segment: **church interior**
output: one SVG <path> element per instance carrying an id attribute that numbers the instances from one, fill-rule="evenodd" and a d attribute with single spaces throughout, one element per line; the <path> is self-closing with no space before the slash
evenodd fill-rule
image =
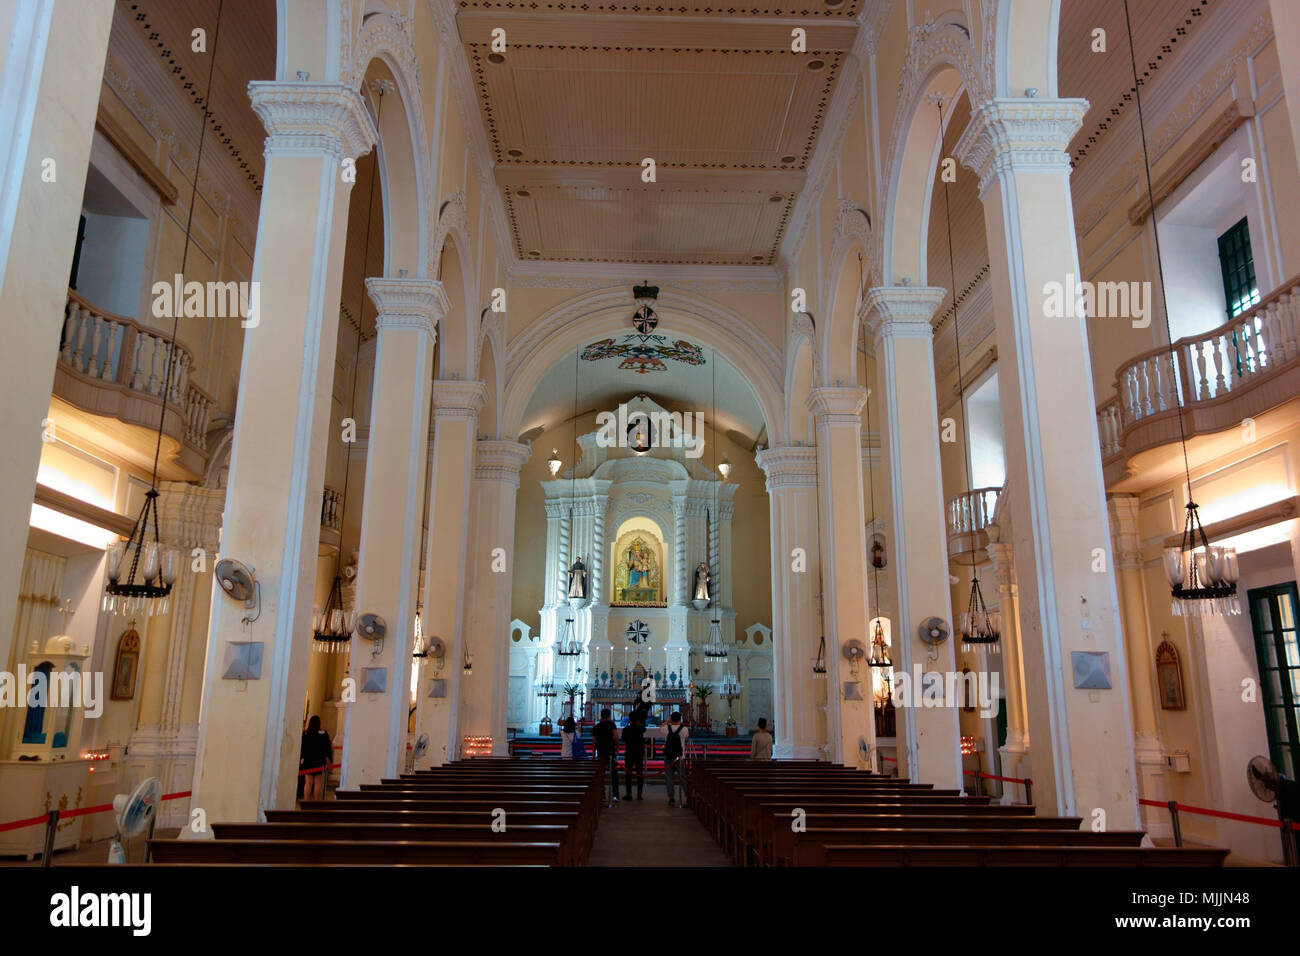
<path id="1" fill-rule="evenodd" d="M 777 0 L 725 9 L 706 1 L 517 4 L 500 0 L 0 0 L 0 313 L 8 367 L 0 497 L 0 866 L 171 865 L 1295 867 L 1300 799 L 1300 5 L 1288 0 Z"/>

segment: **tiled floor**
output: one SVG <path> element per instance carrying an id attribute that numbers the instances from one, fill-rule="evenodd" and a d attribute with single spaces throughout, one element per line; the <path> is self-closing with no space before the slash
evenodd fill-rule
<path id="1" fill-rule="evenodd" d="M 588 866 L 684 866 L 729 867 L 730 862 L 689 808 L 667 806 L 666 793 L 662 783 L 655 785 L 647 784 L 643 801 L 623 801 L 602 811 Z"/>

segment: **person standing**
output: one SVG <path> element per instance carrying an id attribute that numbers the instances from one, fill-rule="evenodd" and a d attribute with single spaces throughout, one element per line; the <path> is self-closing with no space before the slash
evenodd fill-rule
<path id="1" fill-rule="evenodd" d="M 644 712 L 638 708 L 633 711 L 629 724 L 623 732 L 626 792 L 625 799 L 631 800 L 632 781 L 635 774 L 637 785 L 637 799 L 642 801 L 644 788 L 645 746 L 644 740 L 646 732 Z"/>
<path id="2" fill-rule="evenodd" d="M 757 724 L 758 728 L 752 738 L 750 758 L 754 760 L 772 760 L 773 737 L 767 730 L 767 723 L 766 718 L 759 718 Z"/>
<path id="3" fill-rule="evenodd" d="M 561 751 L 560 755 L 562 759 L 572 759 L 575 757 L 574 748 L 574 742 L 577 736 L 575 722 L 571 716 L 565 719 L 562 725 L 561 740 Z"/>
<path id="4" fill-rule="evenodd" d="M 611 710 L 604 707 L 601 711 L 601 720 L 593 727 L 593 740 L 598 759 L 605 770 L 610 775 L 612 802 L 618 802 L 618 774 L 617 757 L 619 734 L 617 726 L 611 717 Z"/>
<path id="5" fill-rule="evenodd" d="M 319 716 L 312 716 L 302 736 L 300 755 L 300 771 L 304 773 L 304 799 L 310 800 L 323 799 L 325 777 L 332 754 L 332 744 L 328 733 L 322 729 Z"/>
<path id="6" fill-rule="evenodd" d="M 682 722 L 681 712 L 673 711 L 668 723 L 660 725 L 653 731 L 647 731 L 645 736 L 664 739 L 663 755 L 669 806 L 676 806 L 676 784 L 683 766 L 683 758 L 687 741 L 689 737 L 689 730 Z"/>

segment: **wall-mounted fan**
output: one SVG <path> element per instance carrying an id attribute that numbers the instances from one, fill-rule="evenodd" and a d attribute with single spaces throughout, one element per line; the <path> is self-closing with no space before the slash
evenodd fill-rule
<path id="1" fill-rule="evenodd" d="M 113 864 L 126 863 L 124 847 L 126 841 L 140 834 L 150 827 L 155 817 L 162 795 L 161 782 L 155 777 L 150 777 L 139 784 L 129 795 L 119 794 L 115 796 L 113 802 L 116 824 L 116 833 L 110 845 L 108 863 Z"/>
<path id="2" fill-rule="evenodd" d="M 426 733 L 421 733 L 418 738 L 413 751 L 415 759 L 421 758 L 427 754 L 429 745 L 429 735 Z"/>
<path id="3" fill-rule="evenodd" d="M 386 623 L 380 615 L 372 613 L 361 614 L 358 619 L 356 627 L 356 634 L 365 639 L 377 642 L 382 640 L 386 634 Z"/>
<path id="4" fill-rule="evenodd" d="M 253 570 L 235 559 L 223 558 L 217 562 L 214 572 L 215 578 L 222 591 L 233 600 L 243 603 L 247 609 L 257 608 L 257 614 L 244 617 L 244 623 L 250 623 L 260 617 L 260 585 L 256 578 Z"/>
<path id="5" fill-rule="evenodd" d="M 945 642 L 950 637 L 950 630 L 946 620 L 933 616 L 922 621 L 918 629 L 918 636 L 923 643 L 936 646 Z"/>

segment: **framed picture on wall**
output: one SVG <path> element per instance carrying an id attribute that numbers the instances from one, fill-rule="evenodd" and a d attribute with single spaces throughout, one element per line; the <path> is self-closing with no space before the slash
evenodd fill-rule
<path id="1" fill-rule="evenodd" d="M 1170 641 L 1164 640 L 1156 649 L 1156 661 L 1157 681 L 1162 709 L 1177 710 L 1185 709 L 1185 700 L 1178 651 Z"/>
<path id="2" fill-rule="evenodd" d="M 137 675 L 139 670 L 140 638 L 132 623 L 119 639 L 114 669 L 111 696 L 113 700 L 133 700 Z"/>

